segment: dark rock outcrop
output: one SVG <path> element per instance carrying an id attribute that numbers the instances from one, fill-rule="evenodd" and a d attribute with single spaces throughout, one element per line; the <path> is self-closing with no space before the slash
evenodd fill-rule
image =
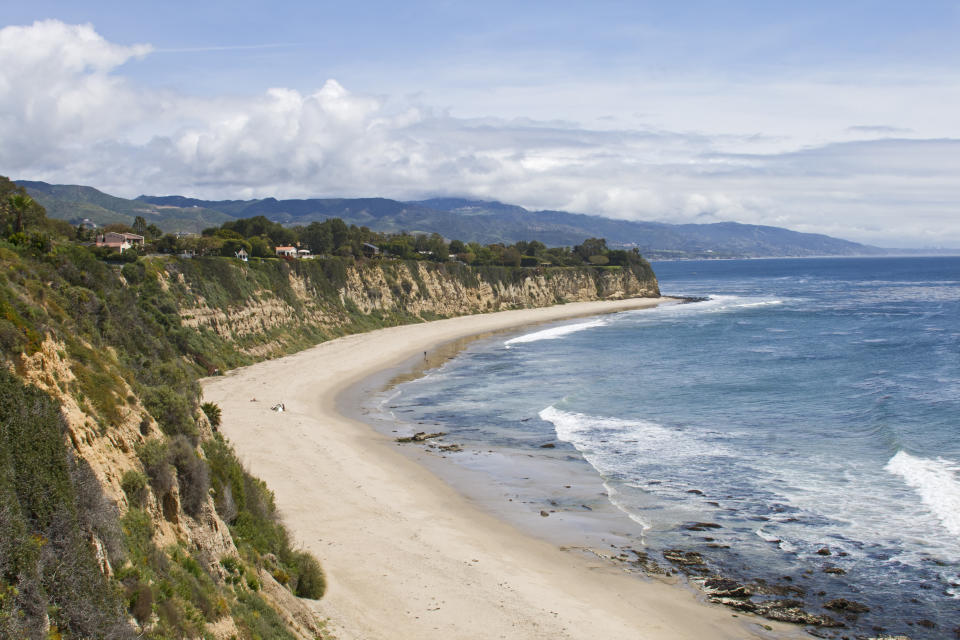
<path id="1" fill-rule="evenodd" d="M 823 606 L 828 609 L 840 612 L 846 612 L 856 614 L 869 612 L 870 611 L 869 607 L 860 603 L 843 598 L 839 598 L 828 601 Z"/>

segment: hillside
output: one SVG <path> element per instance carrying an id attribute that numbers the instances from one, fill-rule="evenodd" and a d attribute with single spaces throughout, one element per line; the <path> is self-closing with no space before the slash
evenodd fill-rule
<path id="1" fill-rule="evenodd" d="M 588 237 L 604 237 L 611 246 L 637 247 L 648 258 L 695 257 L 767 257 L 833 255 L 883 255 L 884 250 L 819 234 L 806 234 L 775 227 L 729 223 L 675 225 L 666 223 L 627 221 L 559 211 L 531 211 L 515 205 L 450 198 L 403 202 L 379 198 L 284 200 L 269 199 L 227 203 L 139 196 L 138 201 L 154 204 L 179 202 L 222 211 L 241 218 L 259 215 L 290 225 L 337 217 L 349 223 L 387 232 L 437 232 L 445 237 L 484 243 L 508 243 L 534 239 L 551 246 L 573 246 Z"/>
<path id="2" fill-rule="evenodd" d="M 92 187 L 76 185 L 52 185 L 42 181 L 17 181 L 36 201 L 44 207 L 48 216 L 77 224 L 86 218 L 101 226 L 113 223 L 132 225 L 137 216 L 142 216 L 148 224 L 155 224 L 164 231 L 196 233 L 207 227 L 218 225 L 234 216 L 217 210 L 190 205 L 170 206 L 120 198 L 102 192 Z"/>
<path id="3" fill-rule="evenodd" d="M 590 237 L 605 237 L 611 245 L 636 247 L 650 259 L 661 259 L 675 257 L 774 257 L 828 255 L 882 255 L 885 250 L 818 234 L 801 233 L 782 228 L 729 222 L 706 224 L 672 224 L 653 222 L 617 220 L 561 211 L 529 211 L 521 207 L 499 203 L 443 198 L 412 203 L 432 209 L 458 214 L 458 218 L 478 225 L 478 221 L 506 236 L 534 232 L 540 240 L 548 244 L 577 243 L 585 234 Z"/>
<path id="4" fill-rule="evenodd" d="M 325 580 L 317 561 L 297 548 L 283 527 L 268 487 L 245 471 L 219 430 L 220 408 L 202 401 L 197 378 L 297 350 L 340 335 L 440 317 L 570 301 L 659 294 L 655 277 L 646 262 L 630 267 L 519 268 L 344 257 L 299 261 L 161 257 L 109 262 L 63 235 L 72 228 L 47 220 L 42 209 L 21 199 L 18 204 L 29 207 L 24 232 L 12 232 L 14 185 L 0 179 L 0 258 L 0 638 L 319 638 L 327 635 L 309 600 L 323 596 Z"/>
<path id="5" fill-rule="evenodd" d="M 53 216 L 75 223 L 86 216 L 98 224 L 121 221 L 129 225 L 138 214 L 167 232 L 197 232 L 233 219 L 261 216 L 286 225 L 303 225 L 333 217 L 379 232 L 436 232 L 447 238 L 485 244 L 537 240 L 551 246 L 574 246 L 589 237 L 604 237 L 612 247 L 636 247 L 650 259 L 688 258 L 882 255 L 888 251 L 819 234 L 800 233 L 776 227 L 732 223 L 684 224 L 619 220 L 561 211 L 531 211 L 518 206 L 496 202 L 446 198 L 404 202 L 382 198 L 276 199 L 210 201 L 178 196 L 141 196 L 133 200 L 113 197 L 91 188 L 19 181 Z"/>

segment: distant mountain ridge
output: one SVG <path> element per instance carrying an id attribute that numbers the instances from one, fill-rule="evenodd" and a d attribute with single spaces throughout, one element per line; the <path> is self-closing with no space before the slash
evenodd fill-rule
<path id="1" fill-rule="evenodd" d="M 223 212 L 192 205 L 180 207 L 168 207 L 161 204 L 155 205 L 147 202 L 122 198 L 110 195 L 88 186 L 76 185 L 55 185 L 38 181 L 16 180 L 17 184 L 25 188 L 32 197 L 45 208 L 49 217 L 77 223 L 86 218 L 100 225 L 115 223 L 132 224 L 136 216 L 141 216 L 150 224 L 155 224 L 165 231 L 177 231 L 198 232 L 206 227 L 217 226 L 235 217 Z"/>
<path id="2" fill-rule="evenodd" d="M 447 197 L 405 202 L 384 198 L 362 198 L 207 200 L 178 196 L 140 196 L 132 200 L 110 196 L 91 187 L 72 185 L 54 185 L 33 181 L 17 181 L 46 208 L 51 216 L 76 222 L 85 217 L 98 223 L 131 222 L 137 214 L 164 230 L 198 232 L 204 228 L 219 225 L 228 220 L 262 215 L 273 221 L 295 226 L 338 216 L 346 222 L 384 232 L 436 232 L 448 238 L 484 243 L 512 243 L 522 240 L 538 240 L 550 246 L 574 246 L 589 237 L 604 237 L 611 246 L 637 247 L 647 258 L 852 256 L 888 254 L 888 250 L 819 234 L 794 232 L 785 228 L 729 222 L 705 224 L 673 224 L 660 222 L 620 220 L 563 211 L 531 211 L 519 206 L 499 202 Z"/>

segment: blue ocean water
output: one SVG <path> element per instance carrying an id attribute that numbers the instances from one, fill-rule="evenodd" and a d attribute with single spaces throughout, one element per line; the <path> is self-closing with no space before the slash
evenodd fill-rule
<path id="1" fill-rule="evenodd" d="M 629 516 L 639 541 L 652 552 L 678 548 L 700 552 L 713 570 L 735 578 L 791 584 L 812 611 L 831 598 L 845 597 L 867 605 L 871 611 L 845 620 L 853 629 L 905 633 L 914 638 L 951 638 L 960 621 L 960 258 L 866 258 L 671 262 L 653 264 L 665 295 L 709 297 L 704 301 L 574 320 L 481 340 L 423 378 L 400 385 L 378 401 L 413 431 L 421 423 L 449 433 L 448 439 L 478 449 L 492 446 L 533 456 L 545 441 L 586 460 L 606 487 L 607 499 Z M 705 532 L 684 528 L 695 522 L 718 524 Z"/>

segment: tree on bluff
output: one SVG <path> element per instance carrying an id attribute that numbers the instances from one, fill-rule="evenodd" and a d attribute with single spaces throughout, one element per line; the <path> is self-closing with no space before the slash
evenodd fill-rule
<path id="1" fill-rule="evenodd" d="M 587 238 L 584 242 L 573 249 L 574 253 L 586 262 L 590 261 L 592 256 L 604 256 L 608 250 L 605 239 L 601 238 Z"/>
<path id="2" fill-rule="evenodd" d="M 10 196 L 8 200 L 9 204 L 16 214 L 16 223 L 15 232 L 22 232 L 24 228 L 24 214 L 34 203 L 33 199 L 29 196 L 25 194 L 18 193 Z"/>
<path id="3" fill-rule="evenodd" d="M 45 209 L 27 193 L 25 189 L 4 176 L 0 176 L 0 236 L 10 239 L 15 244 L 31 243 L 41 245 L 49 244 L 50 236 L 64 237 L 70 239 L 76 238 L 76 230 L 66 221 L 47 218 Z M 47 235 L 46 242 L 40 238 Z"/>

